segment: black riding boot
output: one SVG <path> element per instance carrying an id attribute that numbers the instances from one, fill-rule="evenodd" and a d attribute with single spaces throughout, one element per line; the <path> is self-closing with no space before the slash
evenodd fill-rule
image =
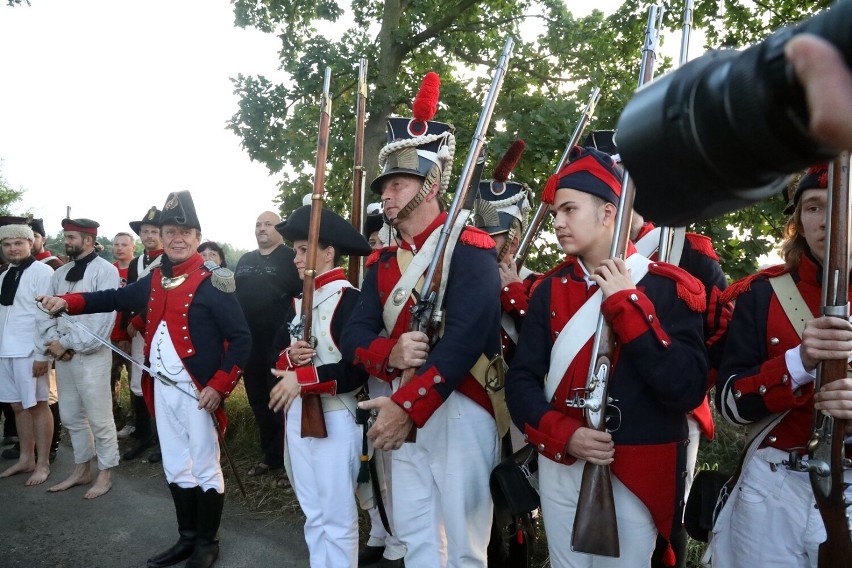
<path id="1" fill-rule="evenodd" d="M 172 547 L 148 559 L 147 568 L 161 568 L 174 565 L 190 557 L 193 552 L 197 538 L 198 510 L 198 487 L 182 488 L 175 484 L 168 484 L 173 497 L 178 525 L 179 539 Z"/>
<path id="2" fill-rule="evenodd" d="M 220 494 L 214 488 L 203 492 L 199 487 L 198 492 L 198 536 L 193 554 L 186 564 L 186 568 L 210 568 L 218 557 L 219 547 L 217 536 L 224 504 L 224 494 Z"/>

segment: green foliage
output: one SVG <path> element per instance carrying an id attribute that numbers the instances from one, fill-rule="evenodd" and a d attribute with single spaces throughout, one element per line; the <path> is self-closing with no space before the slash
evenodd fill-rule
<path id="1" fill-rule="evenodd" d="M 13 214 L 10 209 L 11 205 L 19 201 L 23 195 L 25 191 L 23 188 L 14 189 L 5 177 L 0 174 L 0 214 L 9 215 Z M 0 166 L 2 166 L 2 162 L 0 162 Z"/>
<path id="2" fill-rule="evenodd" d="M 358 59 L 369 60 L 369 98 L 364 151 L 367 182 L 376 176 L 378 150 L 385 141 L 384 118 L 392 114 L 410 116 L 410 105 L 424 73 L 438 71 L 442 82 L 440 103 L 435 119 L 456 125 L 455 175 L 461 167 L 497 57 L 507 36 L 516 37 L 516 45 L 489 130 L 490 158 L 494 164 L 514 139 L 523 137 L 528 147 L 513 175 L 526 182 L 538 193 L 553 170 L 593 88 L 599 85 L 603 95 L 590 129 L 611 129 L 636 87 L 649 1 L 627 0 L 609 17 L 597 10 L 582 18 L 574 17 L 563 0 L 453 0 L 353 0 L 345 2 L 290 0 L 233 0 L 237 25 L 279 34 L 281 66 L 288 80 L 281 85 L 265 77 L 239 75 L 232 80 L 240 105 L 227 127 L 239 136 L 249 156 L 281 176 L 279 206 L 286 216 L 312 188 L 323 69 L 331 66 L 333 102 L 326 183 L 328 206 L 345 215 L 351 206 L 355 105 Z M 693 15 L 693 27 L 706 31 L 707 47 L 740 46 L 762 39 L 770 30 L 796 21 L 829 5 L 828 0 L 805 2 L 774 0 L 759 2 L 697 0 Z M 694 227 L 715 239 L 726 273 L 735 278 L 755 270 L 758 256 L 770 251 L 783 223 L 780 201 L 774 201 Z M 664 41 L 680 41 L 683 3 L 665 0 Z M 562 255 L 554 244 L 534 248 L 528 263 L 532 269 L 546 270 Z M 657 75 L 672 67 L 672 61 L 660 57 L 656 63 Z M 317 30 L 335 28 L 337 40 L 320 35 Z"/>

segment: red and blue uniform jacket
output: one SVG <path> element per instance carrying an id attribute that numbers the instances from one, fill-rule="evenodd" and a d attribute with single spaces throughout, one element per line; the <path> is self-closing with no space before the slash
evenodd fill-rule
<path id="1" fill-rule="evenodd" d="M 502 288 L 500 297 L 503 313 L 511 317 L 516 330 L 520 331 L 523 321 L 529 308 L 529 302 L 532 287 L 542 275 L 538 273 L 532 272 L 524 277 L 520 282 L 512 282 Z M 507 364 L 511 363 L 517 343 L 505 332 L 501 325 L 501 342 L 503 357 Z"/>
<path id="2" fill-rule="evenodd" d="M 652 263 L 636 289 L 623 290 L 605 299 L 601 309 L 616 337 L 616 349 L 609 393 L 620 412 L 608 411 L 608 423 L 616 449 L 611 471 L 648 507 L 659 532 L 667 539 L 681 523 L 683 503 L 688 433 L 686 414 L 701 403 L 706 394 L 707 365 L 701 323 L 705 297 L 702 284 L 681 269 L 665 263 Z M 515 355 L 506 379 L 506 400 L 514 422 L 541 455 L 568 466 L 577 460 L 567 452 L 568 444 L 575 431 L 584 425 L 582 410 L 565 404 L 586 386 L 594 337 L 588 340 L 571 363 L 552 400 L 547 400 L 543 390 L 544 379 L 549 370 L 551 350 L 558 335 L 570 319 L 598 287 L 587 287 L 582 266 L 573 256 L 543 276 L 534 289 Z"/>
<path id="3" fill-rule="evenodd" d="M 486 391 L 469 372 L 482 354 L 490 358 L 500 352 L 500 282 L 493 240 L 485 232 L 466 226 L 453 252 L 445 297 L 444 334 L 431 348 L 425 364 L 418 369 L 413 379 L 393 394 L 392 399 L 404 409 L 417 427 L 422 427 L 453 391 L 457 391 L 472 399 L 493 414 L 493 409 Z M 388 247 L 371 255 L 358 303 L 343 333 L 341 351 L 344 357 L 378 378 L 389 382 L 401 375 L 401 370 L 390 368 L 389 357 L 400 336 L 409 330 L 413 301 L 410 296 L 393 329 L 388 331 L 388 337 L 379 336 L 384 331 L 383 306 L 401 276 L 394 247 Z M 447 214 L 442 212 L 424 232 L 414 238 L 417 251 L 421 248 L 431 233 L 443 224 Z M 404 242 L 401 246 L 411 250 L 410 244 Z"/>
<path id="4" fill-rule="evenodd" d="M 788 414 L 765 437 L 762 445 L 788 451 L 806 446 L 811 434 L 812 424 L 814 384 L 809 382 L 794 392 L 785 356 L 787 350 L 798 346 L 802 341 L 787 317 L 768 280 L 788 271 L 782 264 L 765 270 L 734 283 L 727 291 L 724 298 L 737 301 L 728 330 L 728 338 L 719 371 L 716 398 L 717 408 L 728 421 L 738 425 L 748 425 L 770 415 L 790 410 Z M 798 267 L 790 272 L 800 293 L 816 319 L 820 313 L 822 268 L 810 255 L 804 254 Z"/>
<path id="5" fill-rule="evenodd" d="M 238 383 L 241 370 L 250 353 L 251 339 L 249 329 L 235 295 L 215 288 L 210 280 L 210 272 L 204 267 L 201 255 L 196 253 L 189 259 L 172 267 L 172 276 L 189 275 L 182 284 L 170 290 L 164 289 L 161 283 L 163 275 L 160 267 L 136 282 L 121 288 L 89 293 L 64 295 L 70 314 L 93 313 L 128 310 L 142 311 L 146 316 L 146 329 L 153 330 L 165 319 L 176 350 L 198 389 L 210 386 L 224 397 L 228 396 Z M 153 380 L 145 373 L 143 383 L 143 393 L 153 415 Z M 221 405 L 216 414 L 223 430 L 228 422 Z M 144 351 L 147 363 L 150 350 L 151 333 L 147 333 Z"/>
<path id="6" fill-rule="evenodd" d="M 687 232 L 685 236 L 681 258 L 678 266 L 702 282 L 705 289 L 707 308 L 704 314 L 703 326 L 709 366 L 708 381 L 708 392 L 715 384 L 717 371 L 723 352 L 727 327 L 732 311 L 732 302 L 722 300 L 722 295 L 727 287 L 727 280 L 719 262 L 719 258 L 714 249 L 711 240 L 703 235 Z M 698 423 L 704 436 L 712 440 L 715 435 L 715 428 L 709 404 L 709 400 L 707 396 L 701 405 L 693 411 L 693 416 Z M 645 223 L 641 229 L 637 239 L 652 231 L 655 226 L 651 223 Z M 650 258 L 657 261 L 657 252 Z"/>

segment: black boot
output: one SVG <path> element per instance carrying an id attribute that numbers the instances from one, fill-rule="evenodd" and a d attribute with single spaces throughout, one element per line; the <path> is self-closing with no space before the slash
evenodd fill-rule
<path id="1" fill-rule="evenodd" d="M 184 489 L 175 484 L 168 484 L 173 497 L 178 525 L 179 539 L 172 547 L 148 559 L 147 568 L 161 568 L 174 565 L 190 557 L 194 550 L 197 536 L 198 510 L 198 496 L 197 487 L 193 487 Z"/>
<path id="2" fill-rule="evenodd" d="M 48 405 L 53 417 L 53 432 L 51 444 L 51 447 L 54 452 L 58 448 L 61 438 L 62 424 L 59 412 L 58 403 Z"/>
<path id="3" fill-rule="evenodd" d="M 135 423 L 135 431 L 133 435 L 137 440 L 135 445 L 122 455 L 123 459 L 129 461 L 138 457 L 155 443 L 155 437 L 151 425 L 151 418 L 146 404 L 142 396 L 134 397 L 134 408 L 136 416 Z"/>
<path id="4" fill-rule="evenodd" d="M 210 568 L 218 557 L 219 547 L 217 536 L 224 504 L 224 494 L 220 494 L 214 488 L 203 491 L 198 487 L 198 536 L 193 554 L 186 564 L 186 568 Z"/>

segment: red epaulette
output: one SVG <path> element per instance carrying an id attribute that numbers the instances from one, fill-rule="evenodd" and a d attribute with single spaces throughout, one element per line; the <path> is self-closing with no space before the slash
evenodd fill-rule
<path id="1" fill-rule="evenodd" d="M 539 276 L 531 285 L 529 291 L 530 297 L 539 285 L 544 282 L 560 270 L 575 260 L 575 257 L 571 256 L 567 256 L 564 260 L 549 270 Z"/>
<path id="2" fill-rule="evenodd" d="M 676 291 L 679 298 L 685 302 L 690 309 L 696 312 L 703 313 L 706 309 L 706 295 L 703 283 L 684 270 L 672 264 L 661 262 L 652 262 L 648 268 L 651 274 L 659 275 L 671 279 L 676 283 Z"/>
<path id="3" fill-rule="evenodd" d="M 770 267 L 732 283 L 722 294 L 720 298 L 721 303 L 726 304 L 734 300 L 743 293 L 750 290 L 752 282 L 759 278 L 766 279 L 778 276 L 788 272 L 787 267 L 782 264 Z"/>
<path id="4" fill-rule="evenodd" d="M 461 242 L 465 244 L 484 249 L 489 249 L 493 248 L 497 245 L 492 238 L 487 232 L 472 226 L 465 226 L 460 237 Z"/>
<path id="5" fill-rule="evenodd" d="M 386 247 L 376 250 L 371 253 L 365 262 L 365 267 L 369 267 L 379 261 L 382 254 L 386 252 L 395 252 L 398 247 L 394 246 Z"/>
<path id="6" fill-rule="evenodd" d="M 716 261 L 719 261 L 719 257 L 713 247 L 711 239 L 703 235 L 692 233 L 686 233 L 685 237 L 690 243 L 692 249 Z"/>

